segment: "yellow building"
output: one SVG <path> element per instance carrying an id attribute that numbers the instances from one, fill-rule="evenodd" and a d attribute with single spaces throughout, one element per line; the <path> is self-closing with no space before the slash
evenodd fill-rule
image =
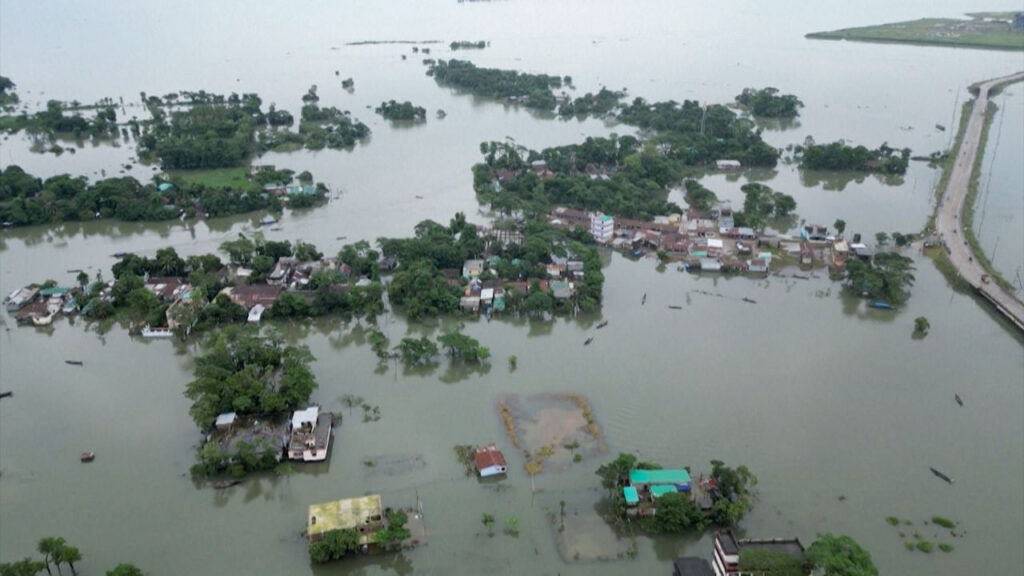
<path id="1" fill-rule="evenodd" d="M 351 529 L 357 530 L 360 535 L 360 544 L 373 544 L 372 536 L 383 528 L 383 510 L 380 495 L 374 494 L 361 497 L 316 504 L 309 507 L 309 514 L 307 532 L 310 542 L 320 541 L 326 533 L 338 530 Z"/>

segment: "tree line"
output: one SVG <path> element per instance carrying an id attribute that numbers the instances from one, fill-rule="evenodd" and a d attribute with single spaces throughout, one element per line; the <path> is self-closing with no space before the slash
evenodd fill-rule
<path id="1" fill-rule="evenodd" d="M 67 564 L 71 571 L 72 575 L 78 575 L 75 562 L 81 562 L 83 558 L 80 549 L 67 543 L 64 537 L 50 537 L 41 538 L 37 543 L 36 551 L 43 556 L 42 560 L 27 557 L 15 562 L 0 563 L 0 576 L 34 576 L 45 570 L 47 574 L 52 576 L 51 564 L 61 573 L 61 565 Z M 106 576 L 144 576 L 143 570 L 131 564 L 123 563 L 105 572 Z"/>
<path id="2" fill-rule="evenodd" d="M 398 103 L 394 100 L 383 102 L 374 111 L 389 121 L 426 121 L 426 109 L 415 105 L 408 101 Z"/>
<path id="3" fill-rule="evenodd" d="M 773 87 L 767 87 L 762 89 L 746 88 L 735 99 L 738 104 L 750 111 L 753 116 L 764 118 L 796 118 L 799 114 L 799 108 L 803 107 L 803 103 L 794 94 L 780 94 L 778 89 Z"/>
<path id="4" fill-rule="evenodd" d="M 871 150 L 862 145 L 851 146 L 842 141 L 819 145 L 810 140 L 806 145 L 795 147 L 795 152 L 800 161 L 800 168 L 815 170 L 845 170 L 875 172 L 890 175 L 901 175 L 906 173 L 911 152 L 908 147 L 901 150 L 892 148 L 884 143 L 877 149 Z"/>
<path id="5" fill-rule="evenodd" d="M 562 87 L 562 78 L 545 74 L 534 74 L 490 68 L 481 68 L 468 61 L 451 59 L 431 61 L 428 68 L 427 74 L 433 77 L 438 84 L 464 90 L 480 96 L 497 99 L 515 99 L 527 107 L 551 111 L 558 104 L 551 89 Z"/>

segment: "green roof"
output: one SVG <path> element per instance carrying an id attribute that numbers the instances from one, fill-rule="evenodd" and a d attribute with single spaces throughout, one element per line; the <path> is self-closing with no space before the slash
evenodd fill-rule
<path id="1" fill-rule="evenodd" d="M 172 184 L 168 182 L 163 182 L 157 186 L 158 191 L 160 192 L 164 192 L 173 188 L 173 184 Z"/>
<path id="2" fill-rule="evenodd" d="M 70 289 L 63 287 L 54 286 L 52 287 L 44 288 L 40 289 L 39 293 L 41 297 L 64 296 Z"/>
<path id="3" fill-rule="evenodd" d="M 333 531 L 357 527 L 367 523 L 380 521 L 382 513 L 381 497 L 375 494 L 366 496 L 312 505 L 309 508 L 309 518 L 307 533 L 311 537 Z"/>
<path id="4" fill-rule="evenodd" d="M 627 504 L 636 504 L 639 502 L 639 498 L 638 493 L 636 487 L 628 486 L 623 488 L 623 493 Z"/>
<path id="5" fill-rule="evenodd" d="M 653 485 L 650 489 L 651 494 L 655 498 L 659 498 L 666 494 L 675 493 L 679 490 L 673 485 Z"/>
<path id="6" fill-rule="evenodd" d="M 629 478 L 631 484 L 647 484 L 651 485 L 666 484 L 690 484 L 690 476 L 687 470 L 683 469 L 657 470 L 646 470 L 636 469 L 630 471 Z"/>

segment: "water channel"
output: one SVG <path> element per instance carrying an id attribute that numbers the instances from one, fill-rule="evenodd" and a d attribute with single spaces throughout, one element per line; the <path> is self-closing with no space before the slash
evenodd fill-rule
<path id="1" fill-rule="evenodd" d="M 593 470 L 622 450 L 701 472 L 712 458 L 749 466 L 760 478 L 758 501 L 741 528 L 751 536 L 813 538 L 821 531 L 850 534 L 868 549 L 883 574 L 1011 573 L 1024 563 L 1024 343 L 974 300 L 951 290 L 929 261 L 910 250 L 918 271 L 912 299 L 899 313 L 869 310 L 827 279 L 700 277 L 608 254 L 604 308 L 599 316 L 549 321 L 466 321 L 466 331 L 493 350 L 490 369 L 468 372 L 446 366 L 419 374 L 391 365 L 382 370 L 363 339 L 364 326 L 333 319 L 270 326 L 312 350 L 320 386 L 313 400 L 340 412 L 340 395 L 354 392 L 382 410 L 380 422 L 362 423 L 358 409 L 337 429 L 330 463 L 298 467 L 294 476 L 253 478 L 225 492 L 196 486 L 187 475 L 199 437 L 182 394 L 199 346 L 137 340 L 118 326 L 100 335 L 95 327 L 61 321 L 48 331 L 17 327 L 6 315 L 0 338 L 0 389 L 16 392 L 0 404 L 0 562 L 31 555 L 38 537 L 60 534 L 83 550 L 82 573 L 97 574 L 126 561 L 155 574 L 577 574 L 668 573 L 676 555 L 711 556 L 709 537 L 638 537 L 636 559 L 614 558 L 627 549 L 596 516 L 603 492 Z M 265 155 L 263 162 L 311 172 L 341 195 L 323 208 L 285 215 L 273 238 L 312 241 L 330 253 L 345 240 L 405 235 L 427 217 L 446 222 L 456 210 L 486 220 L 472 193 L 469 166 L 479 158 L 478 142 L 509 137 L 532 148 L 570 143 L 629 127 L 553 119 L 436 87 L 407 44 L 344 45 L 359 40 L 441 40 L 431 56 L 468 58 L 481 65 L 572 75 L 578 92 L 626 87 L 632 96 L 726 102 L 746 87 L 772 85 L 799 95 L 806 105 L 796 126 L 766 126 L 766 138 L 775 146 L 844 138 L 873 147 L 884 141 L 924 155 L 947 146 L 969 83 L 1019 70 L 1020 53 L 805 40 L 805 32 L 927 16 L 953 16 L 978 8 L 969 2 L 864 2 L 854 10 L 797 1 L 783 11 L 745 0 L 702 6 L 663 0 L 642 4 L 608 1 L 400 2 L 237 5 L 184 2 L 171 5 L 54 2 L 41 5 L 0 0 L 0 72 L 14 79 L 25 100 L 94 99 L 202 88 L 212 92 L 251 91 L 294 112 L 310 83 L 320 86 L 321 104 L 350 110 L 373 128 L 372 140 L 349 151 Z M 0 293 L 49 277 L 70 282 L 69 268 L 108 272 L 114 252 L 152 253 L 169 244 L 183 254 L 208 252 L 256 223 L 261 214 L 202 222 L 145 225 L 103 222 L 0 231 Z M 740 185 L 757 180 L 796 197 L 800 219 L 828 224 L 841 217 L 855 233 L 919 231 L 931 210 L 937 172 L 918 162 L 897 182 L 864 175 L 803 174 L 783 162 L 775 171 L 705 176 L 703 183 L 727 200 L 741 201 Z M 379 491 L 388 505 L 423 504 L 430 543 L 418 550 L 312 568 L 302 536 L 308 504 Z M 503 396 L 574 392 L 588 397 L 609 449 L 528 479 L 494 408 Z M 90 147 L 58 157 L 32 153 L 23 138 L 0 142 L 0 166 L 15 163 L 38 175 L 116 173 L 126 163 L 140 179 L 153 171 L 132 161 L 133 145 Z M 927 538 L 939 530 L 921 523 L 936 514 L 954 518 L 968 531 L 950 554 L 907 552 L 888 515 L 911 519 Z M 506 451 L 511 472 L 506 482 L 484 485 L 462 475 L 451 446 L 494 441 Z M 393 128 L 367 109 L 391 98 L 449 113 L 417 127 Z M 391 313 L 379 320 L 393 343 L 407 334 L 437 334 L 441 323 L 411 324 Z M 481 513 L 519 520 L 520 536 L 486 535 Z M 1007 115 L 998 154 L 1024 139 L 1024 126 Z M 487 50 L 450 54 L 447 41 L 491 40 Z M 928 338 L 912 341 L 913 318 L 924 315 L 932 322 Z M 989 210 L 993 210 L 997 176 L 1022 189 L 996 158 Z M 563 533 L 550 522 L 564 500 L 569 521 Z M 355 92 L 344 92 L 334 71 L 355 78 Z M 949 486 L 930 475 L 931 465 L 957 479 Z M 98 453 L 90 466 L 77 462 L 82 449 Z M 510 354 L 520 359 L 514 373 L 505 364 Z"/>

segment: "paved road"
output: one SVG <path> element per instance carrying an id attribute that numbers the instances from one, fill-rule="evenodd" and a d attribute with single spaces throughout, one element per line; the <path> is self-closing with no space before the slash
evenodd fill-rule
<path id="1" fill-rule="evenodd" d="M 993 282 L 989 283 L 981 282 L 985 271 L 974 259 L 969 247 L 964 239 L 961 217 L 981 139 L 989 102 L 989 91 L 996 86 L 1024 80 L 1024 71 L 1012 75 L 986 81 L 980 85 L 978 97 L 974 100 L 965 134 L 948 183 L 936 220 L 937 233 L 948 243 L 950 260 L 963 278 L 995 305 L 998 310 L 1024 331 L 1024 304 L 1012 294 L 1003 290 Z"/>

